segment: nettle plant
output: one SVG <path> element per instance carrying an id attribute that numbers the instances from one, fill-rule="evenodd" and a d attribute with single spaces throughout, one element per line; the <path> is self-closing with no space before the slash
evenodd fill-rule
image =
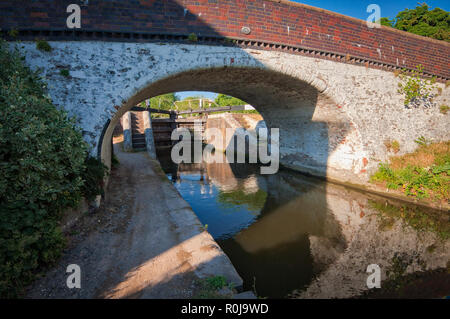
<path id="1" fill-rule="evenodd" d="M 419 108 L 422 104 L 426 108 L 434 106 L 433 99 L 436 95 L 432 93 L 436 88 L 435 84 L 436 82 L 436 78 L 426 79 L 423 78 L 423 69 L 424 69 L 422 65 L 418 65 L 415 70 L 412 71 L 411 74 L 407 74 L 407 71 L 405 70 L 399 75 L 401 80 L 399 87 L 398 92 L 405 95 L 405 99 L 404 103 L 407 108 Z"/>

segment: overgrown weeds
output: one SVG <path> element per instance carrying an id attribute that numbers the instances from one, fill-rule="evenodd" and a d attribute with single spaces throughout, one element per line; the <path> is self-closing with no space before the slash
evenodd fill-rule
<path id="1" fill-rule="evenodd" d="M 435 200 L 449 200 L 450 184 L 450 141 L 430 144 L 425 143 L 419 146 L 415 152 L 399 156 L 392 156 L 389 163 L 381 163 L 377 172 L 371 177 L 371 181 L 377 183 L 383 183 L 387 188 L 397 190 L 403 191 L 406 195 L 418 198 L 427 198 Z"/>

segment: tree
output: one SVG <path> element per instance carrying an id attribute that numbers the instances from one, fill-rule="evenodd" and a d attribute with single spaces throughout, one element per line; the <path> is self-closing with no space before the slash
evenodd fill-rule
<path id="1" fill-rule="evenodd" d="M 389 18 L 384 17 L 382 18 L 381 18 L 379 22 L 380 22 L 380 24 L 384 26 L 393 27 L 394 20 L 390 20 Z"/>
<path id="2" fill-rule="evenodd" d="M 219 106 L 234 106 L 244 105 L 249 104 L 239 99 L 228 95 L 222 94 L 218 94 L 218 95 L 215 100 L 215 103 Z"/>
<path id="3" fill-rule="evenodd" d="M 398 13 L 395 19 L 391 20 L 387 18 L 381 18 L 380 23 L 383 25 L 420 35 L 444 41 L 450 42 L 450 12 L 437 8 L 430 10 L 430 7 L 426 3 L 422 3 L 414 9 L 406 9 Z"/>
<path id="4" fill-rule="evenodd" d="M 200 107 L 200 99 L 203 99 L 203 108 L 208 107 L 210 107 L 206 103 L 206 99 L 200 96 L 190 96 L 192 97 L 187 97 L 181 101 L 177 101 L 176 105 L 178 111 L 188 110 L 192 109 L 192 110 L 201 108 Z M 214 105 L 211 106 L 214 107 Z"/>
<path id="5" fill-rule="evenodd" d="M 165 110 L 169 110 L 173 109 L 173 105 L 177 98 L 175 94 L 176 93 L 167 93 L 169 94 L 165 94 L 154 97 L 150 99 L 150 105 L 148 105 L 152 108 Z M 144 107 L 146 106 L 146 102 L 145 101 L 140 104 Z"/>

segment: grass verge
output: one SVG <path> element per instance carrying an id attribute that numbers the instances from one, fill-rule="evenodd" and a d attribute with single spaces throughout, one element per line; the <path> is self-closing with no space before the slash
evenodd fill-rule
<path id="1" fill-rule="evenodd" d="M 415 152 L 399 156 L 395 156 L 391 157 L 389 163 L 381 163 L 378 170 L 371 178 L 371 182 L 387 187 L 389 189 L 400 190 L 408 196 L 414 197 L 418 199 L 429 199 L 435 201 L 449 201 L 450 187 L 450 141 L 437 143 L 420 145 Z"/>

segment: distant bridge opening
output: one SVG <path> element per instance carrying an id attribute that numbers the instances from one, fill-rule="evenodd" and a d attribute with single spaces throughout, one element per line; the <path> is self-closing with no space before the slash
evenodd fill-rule
<path id="1" fill-rule="evenodd" d="M 204 132 L 207 125 L 208 116 L 229 113 L 234 115 L 228 120 L 234 122 L 228 126 L 235 127 L 239 126 L 245 129 L 255 129 L 259 122 L 263 122 L 263 118 L 254 107 L 246 102 L 234 97 L 224 94 L 220 94 L 212 92 L 207 92 L 212 96 L 217 96 L 213 99 L 194 95 L 180 99 L 177 93 L 170 93 L 154 97 L 141 102 L 131 108 L 130 114 L 126 113 L 120 120 L 115 129 L 114 136 L 119 136 L 124 133 L 124 123 L 129 124 L 125 129 L 130 131 L 131 139 L 125 139 L 129 144 L 124 148 L 136 150 L 147 150 L 147 143 L 146 139 L 152 139 L 151 135 L 146 137 L 145 133 L 146 129 L 151 129 L 153 137 L 153 142 L 157 150 L 165 149 L 172 147 L 174 143 L 171 139 L 171 133 L 178 128 L 187 128 L 193 133 L 195 126 L 201 127 L 200 135 L 205 139 Z M 151 121 L 144 119 L 150 115 Z M 125 135 L 130 134 L 125 131 Z"/>

